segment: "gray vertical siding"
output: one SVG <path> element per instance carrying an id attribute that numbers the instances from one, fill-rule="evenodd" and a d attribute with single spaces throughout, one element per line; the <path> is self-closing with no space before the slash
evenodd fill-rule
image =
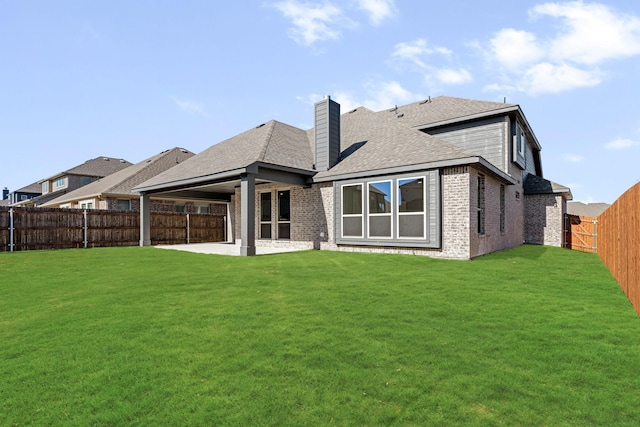
<path id="1" fill-rule="evenodd" d="M 315 134 L 314 138 L 315 146 L 315 165 L 317 170 L 322 171 L 326 171 L 336 164 L 340 155 L 340 105 L 329 98 L 326 98 L 315 104 Z"/>

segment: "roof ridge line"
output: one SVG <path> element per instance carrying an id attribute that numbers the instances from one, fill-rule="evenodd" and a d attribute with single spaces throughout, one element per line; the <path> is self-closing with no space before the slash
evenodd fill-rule
<path id="1" fill-rule="evenodd" d="M 268 122 L 270 127 L 267 134 L 266 138 L 266 142 L 262 148 L 259 155 L 257 160 L 260 161 L 264 161 L 265 156 L 272 139 L 276 121 L 272 119 Z"/>

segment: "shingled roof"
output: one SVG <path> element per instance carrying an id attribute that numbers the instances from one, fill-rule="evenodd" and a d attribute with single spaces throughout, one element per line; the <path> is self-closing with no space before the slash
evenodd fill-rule
<path id="1" fill-rule="evenodd" d="M 528 174 L 524 181 L 523 188 L 526 195 L 558 194 L 563 194 L 568 200 L 572 200 L 572 196 L 570 188 L 554 182 L 532 174 Z"/>
<path id="2" fill-rule="evenodd" d="M 195 154 L 183 148 L 177 147 L 162 152 L 158 154 L 126 168 L 65 194 L 42 205 L 45 206 L 57 205 L 86 198 L 100 195 L 123 196 L 138 196 L 138 193 L 134 192 L 133 188 L 139 184 L 188 159 Z"/>
<path id="3" fill-rule="evenodd" d="M 406 126 L 417 127 L 421 127 L 443 123 L 453 120 L 460 121 L 466 118 L 474 118 L 477 116 L 483 116 L 502 113 L 509 111 L 517 110 L 518 106 L 514 104 L 475 100 L 445 96 L 441 96 L 393 108 L 380 111 L 379 114 L 397 118 Z"/>
<path id="4" fill-rule="evenodd" d="M 310 141 L 306 131 L 273 120 L 214 145 L 195 156 L 141 184 L 137 188 L 151 187 L 157 185 L 195 179 L 244 168 L 257 162 L 281 166 L 304 171 L 313 171 L 313 156 L 310 149 Z"/>
<path id="5" fill-rule="evenodd" d="M 342 157 L 336 165 L 327 171 L 320 172 L 313 178 L 317 181 L 323 181 L 331 178 L 353 174 L 373 174 L 396 168 L 406 168 L 415 165 L 423 165 L 458 159 L 468 159 L 475 157 L 473 153 L 468 153 L 445 141 L 385 118 L 370 110 L 360 107 L 341 116 L 341 147 Z"/>
<path id="6" fill-rule="evenodd" d="M 123 159 L 112 158 L 110 157 L 103 156 L 88 160 L 81 164 L 65 171 L 58 173 L 40 181 L 52 180 L 65 175 L 77 175 L 95 177 L 103 177 L 123 169 L 132 165 L 132 163 Z"/>

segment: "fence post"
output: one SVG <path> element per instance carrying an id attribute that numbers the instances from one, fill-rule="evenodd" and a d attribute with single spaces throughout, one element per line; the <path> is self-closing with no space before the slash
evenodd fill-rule
<path id="1" fill-rule="evenodd" d="M 190 242 L 190 215 L 188 212 L 186 215 L 186 232 L 187 236 L 186 243 L 189 244 Z"/>
<path id="2" fill-rule="evenodd" d="M 83 212 L 83 238 L 84 248 L 88 248 L 88 225 L 87 216 L 87 212 L 86 208 Z"/>
<path id="3" fill-rule="evenodd" d="M 597 246 L 597 225 L 598 221 L 597 218 L 593 220 L 593 248 L 592 248 L 594 253 L 598 253 Z"/>
<path id="4" fill-rule="evenodd" d="M 10 207 L 10 223 L 9 227 L 10 241 L 9 245 L 10 247 L 10 252 L 14 252 L 14 209 Z"/>

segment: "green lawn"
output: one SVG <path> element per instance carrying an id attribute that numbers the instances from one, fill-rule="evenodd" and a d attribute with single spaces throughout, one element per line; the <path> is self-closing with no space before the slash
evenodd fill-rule
<path id="1" fill-rule="evenodd" d="M 0 425 L 291 426 L 412 426 L 593 426 L 640 426 L 640 320 L 615 281 L 596 255 L 538 246 L 525 246 L 470 261 L 445 261 L 421 257 L 312 251 L 246 258 L 214 256 L 140 247 L 0 253 Z"/>

